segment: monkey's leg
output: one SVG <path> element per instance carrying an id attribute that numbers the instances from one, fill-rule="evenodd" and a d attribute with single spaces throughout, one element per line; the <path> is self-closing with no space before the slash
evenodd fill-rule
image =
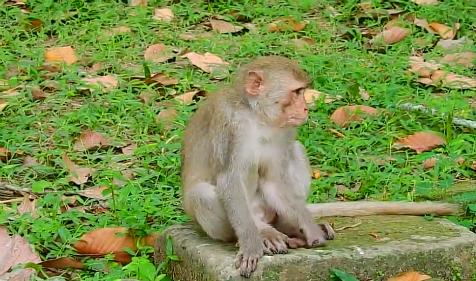
<path id="1" fill-rule="evenodd" d="M 200 182 L 185 195 L 192 206 L 194 206 L 195 219 L 206 233 L 213 239 L 214 239 L 226 242 L 232 242 L 236 241 L 236 235 L 227 217 L 226 212 L 215 191 L 215 186 L 204 182 Z"/>

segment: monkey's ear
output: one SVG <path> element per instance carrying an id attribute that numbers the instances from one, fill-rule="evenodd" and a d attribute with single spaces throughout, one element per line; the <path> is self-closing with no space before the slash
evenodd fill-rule
<path id="1" fill-rule="evenodd" d="M 262 71 L 249 71 L 246 79 L 245 88 L 247 93 L 251 95 L 259 95 L 262 89 L 264 80 L 264 76 Z"/>

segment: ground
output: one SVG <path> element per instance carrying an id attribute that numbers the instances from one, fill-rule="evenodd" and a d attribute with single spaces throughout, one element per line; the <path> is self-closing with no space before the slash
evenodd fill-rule
<path id="1" fill-rule="evenodd" d="M 476 81 L 471 79 L 475 48 L 471 41 L 475 39 L 476 3 L 469 1 L 448 1 L 425 4 L 409 1 L 245 1 L 133 1 L 69 0 L 65 1 L 11 0 L 0 4 L 0 50 L 1 56 L 0 111 L 0 221 L 10 232 L 24 236 L 44 261 L 73 255 L 72 243 L 84 234 L 105 227 L 127 227 L 145 235 L 162 230 L 169 225 L 188 220 L 180 206 L 180 140 L 183 129 L 198 100 L 227 83 L 239 64 L 261 55 L 283 55 L 298 61 L 312 79 L 312 88 L 320 92 L 309 92 L 308 98 L 320 94 L 322 98 L 308 101 L 311 108 L 309 122 L 299 129 L 299 139 L 306 147 L 314 172 L 310 202 L 368 199 L 377 200 L 438 200 L 455 182 L 466 181 L 476 176 L 475 124 L 458 125 L 458 119 L 475 120 L 474 104 Z M 113 280 L 120 277 L 140 277 L 150 281 L 140 273 L 141 266 L 151 266 L 146 257 L 141 255 L 127 266 L 111 266 L 111 273 L 104 273 L 102 259 L 85 261 L 97 271 L 77 271 L 74 276 L 83 280 Z M 347 105 L 366 105 L 382 113 L 352 123 L 342 124 L 343 113 L 332 115 L 334 111 Z M 468 204 L 468 214 L 450 219 L 469 228 L 473 226 L 474 194 L 464 194 L 459 200 Z M 436 109 L 434 114 L 401 108 L 404 102 Z M 431 132 L 410 140 L 406 137 L 417 132 Z M 411 147 L 402 149 L 395 147 L 399 140 Z M 458 64 L 450 63 L 455 54 L 461 54 Z M 221 67 L 207 67 L 211 59 Z M 238 26 L 238 32 L 222 21 Z M 463 79 L 467 84 L 453 84 Z M 452 34 L 442 32 L 447 27 Z M 201 56 L 208 52 L 216 56 Z"/>

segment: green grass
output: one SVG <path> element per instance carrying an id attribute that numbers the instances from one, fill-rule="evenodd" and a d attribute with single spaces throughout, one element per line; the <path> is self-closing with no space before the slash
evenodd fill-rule
<path id="1" fill-rule="evenodd" d="M 476 177 L 472 162 L 476 154 L 476 130 L 447 124 L 447 118 L 402 110 L 396 106 L 403 101 L 435 108 L 438 112 L 475 120 L 476 112 L 472 106 L 476 92 L 472 90 L 452 90 L 429 87 L 413 82 L 416 76 L 405 72 L 412 51 L 425 52 L 425 58 L 437 58 L 443 52 L 430 46 L 440 37 L 413 25 L 406 24 L 414 33 L 403 40 L 377 52 L 363 47 L 369 39 L 362 31 L 364 27 L 374 33 L 382 30 L 388 17 L 356 19 L 358 1 L 217 1 L 213 3 L 190 1 L 171 5 L 162 1 L 149 1 L 148 7 L 130 7 L 126 1 L 75 0 L 49 1 L 30 0 L 26 1 L 30 14 L 21 13 L 20 7 L 0 4 L 0 30 L 1 88 L 5 90 L 21 85 L 45 87 L 47 79 L 57 81 L 60 87 L 44 100 L 35 101 L 27 88 L 15 97 L 1 97 L 9 103 L 0 113 L 0 146 L 13 152 L 20 151 L 35 158 L 39 165 L 23 167 L 24 155 L 0 163 L 0 182 L 30 188 L 36 181 L 49 186 L 47 195 L 38 196 L 36 209 L 40 217 L 34 219 L 31 214 L 20 215 L 15 211 L 18 203 L 0 205 L 0 221 L 12 231 L 25 236 L 45 260 L 70 255 L 72 251 L 71 242 L 90 230 L 108 226 L 122 226 L 150 233 L 187 219 L 182 210 L 180 199 L 180 138 L 187 120 L 197 105 L 177 106 L 178 116 L 170 126 L 156 122 L 156 116 L 164 108 L 154 103 L 140 102 L 141 92 L 151 90 L 151 86 L 127 81 L 132 75 L 144 75 L 144 51 L 149 45 L 159 43 L 200 53 L 210 52 L 230 63 L 230 74 L 240 64 L 260 55 L 280 54 L 297 60 L 313 79 L 312 87 L 332 95 L 342 95 L 344 99 L 326 104 L 317 101 L 311 110 L 309 122 L 300 129 L 299 138 L 307 148 L 312 166 L 320 170 L 325 176 L 313 181 L 310 202 L 324 202 L 344 198 L 351 200 L 370 198 L 377 200 L 417 200 L 436 190 L 445 189 L 457 181 Z M 374 7 L 391 8 L 392 4 L 419 18 L 451 25 L 458 22 L 462 25 L 456 37 L 467 36 L 474 41 L 475 3 L 468 1 L 446 1 L 436 6 L 420 6 L 407 1 L 375 1 Z M 229 80 L 218 81 L 181 58 L 171 62 L 147 65 L 151 72 L 163 72 L 180 80 L 177 85 L 153 88 L 155 101 L 159 101 L 195 89 L 214 91 Z M 177 36 L 187 32 L 197 35 L 211 15 L 221 15 L 237 10 L 259 29 L 255 32 L 243 32 L 235 35 L 214 33 L 212 38 L 186 42 Z M 73 210 L 58 212 L 64 204 L 61 196 L 101 184 L 117 191 L 117 195 L 101 203 L 110 209 L 106 212 L 97 214 Z M 365 120 L 346 129 L 339 128 L 328 119 L 335 109 L 347 104 L 364 104 L 387 109 L 393 114 Z M 411 150 L 393 150 L 391 145 L 397 139 L 421 130 L 432 130 L 449 136 L 447 145 L 418 155 Z M 95 63 L 101 63 L 104 67 L 92 76 L 114 74 L 119 77 L 120 86 L 112 91 L 85 93 L 77 90 L 85 69 Z M 80 61 L 58 73 L 39 71 L 46 48 L 72 45 Z M 113 144 L 109 149 L 89 152 L 77 152 L 73 150 L 74 143 L 85 128 L 103 133 Z M 148 262 L 144 256 L 127 267 L 115 266 L 110 273 L 85 271 L 79 273 L 80 280 L 114 280 L 120 277 L 137 277 L 139 264 Z M 81 187 L 67 181 L 68 172 L 61 159 L 65 152 L 76 164 L 97 169 L 88 182 Z M 303 31 L 276 33 L 267 32 L 267 25 L 281 16 L 292 16 L 310 22 Z M 152 20 L 154 8 L 171 7 L 176 18 L 170 23 Z M 285 42 L 299 37 L 309 37 L 315 41 L 314 45 L 301 49 Z M 135 172 L 136 176 L 121 187 L 112 184 L 114 178 L 119 179 L 123 170 Z M 105 30 L 127 25 L 133 32 L 104 37 Z M 420 163 L 435 156 L 440 158 L 435 168 L 425 171 Z M 77 205 L 96 207 L 98 200 L 77 196 Z M 34 18 L 44 22 L 39 29 L 26 30 L 24 25 Z M 119 148 L 134 143 L 138 146 L 132 156 L 122 154 Z M 367 102 L 358 95 L 358 86 L 365 88 L 371 96 Z M 472 216 L 453 220 L 472 227 Z M 374 159 L 391 157 L 396 160 L 379 165 Z M 333 6 L 341 15 L 332 18 L 327 6 Z M 344 134 L 346 138 L 338 138 L 328 129 L 336 129 Z M 458 69 L 458 74 L 471 76 L 472 69 Z M 350 188 L 343 194 L 337 193 L 337 184 Z M 460 166 L 454 162 L 460 156 L 467 160 Z M 422 38 L 431 44 L 419 48 Z M 476 47 L 468 46 L 465 51 L 476 51 Z"/>

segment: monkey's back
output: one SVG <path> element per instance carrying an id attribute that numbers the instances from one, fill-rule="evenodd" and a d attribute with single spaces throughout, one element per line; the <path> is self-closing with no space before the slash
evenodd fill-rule
<path id="1" fill-rule="evenodd" d="M 200 103 L 197 110 L 190 118 L 183 134 L 181 154 L 181 170 L 182 184 L 186 190 L 188 185 L 203 181 L 216 185 L 216 180 L 219 173 L 224 169 L 227 162 L 228 152 L 233 135 L 232 122 L 234 113 L 232 107 L 232 100 L 228 98 L 228 94 L 229 89 L 225 89 L 219 92 L 210 94 L 207 99 Z"/>

